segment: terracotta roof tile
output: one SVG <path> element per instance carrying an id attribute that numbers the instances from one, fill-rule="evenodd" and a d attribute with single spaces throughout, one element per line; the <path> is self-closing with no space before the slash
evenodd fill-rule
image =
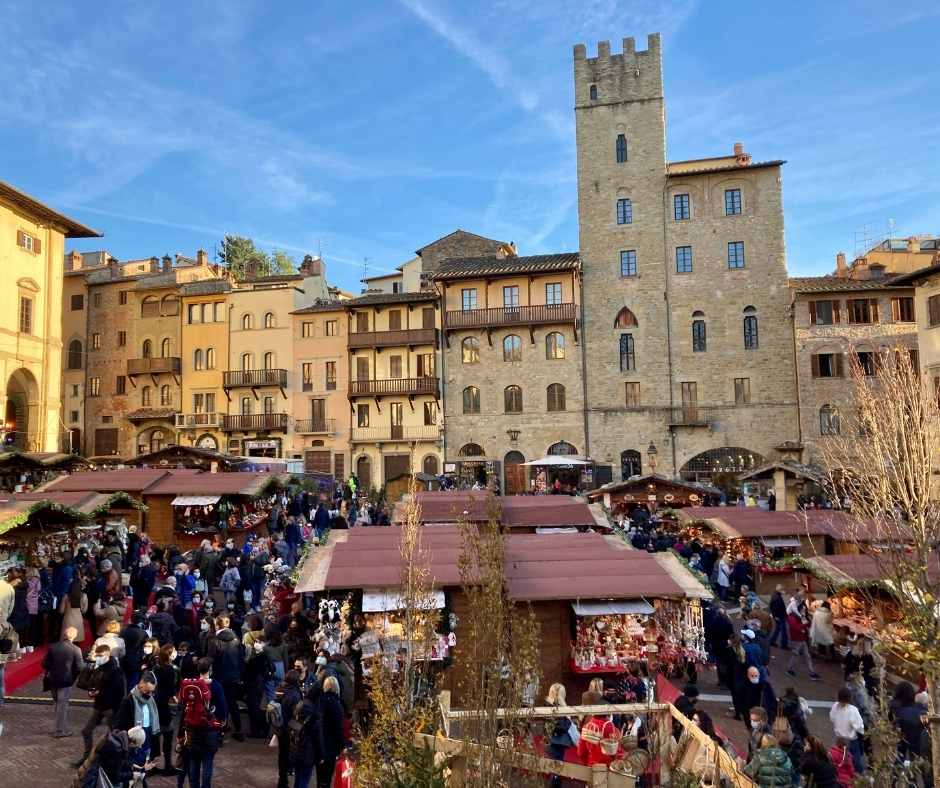
<path id="1" fill-rule="evenodd" d="M 578 252 L 563 253 L 531 256 L 451 258 L 443 260 L 433 278 L 437 281 L 478 277 L 492 275 L 505 275 L 529 273 L 548 273 L 558 271 L 575 269 L 581 264 Z"/>
<path id="2" fill-rule="evenodd" d="M 352 299 L 342 302 L 344 307 L 349 308 L 364 306 L 419 302 L 435 302 L 439 299 L 436 290 L 424 291 L 393 293 L 368 293 Z"/>
<path id="3" fill-rule="evenodd" d="M 699 169 L 671 172 L 667 170 L 667 177 L 680 178 L 687 175 L 696 175 L 732 171 L 743 171 L 781 166 L 787 162 L 784 160 L 770 160 L 761 162 L 752 162 L 748 164 L 734 164 L 710 167 L 703 167 Z M 670 162 L 667 166 L 682 164 L 686 164 L 691 162 Z"/>
<path id="4" fill-rule="evenodd" d="M 818 277 L 793 277 L 789 279 L 789 287 L 798 293 L 845 292 L 889 289 L 898 277 L 887 277 L 879 279 L 852 279 L 844 277 L 826 276 Z"/>

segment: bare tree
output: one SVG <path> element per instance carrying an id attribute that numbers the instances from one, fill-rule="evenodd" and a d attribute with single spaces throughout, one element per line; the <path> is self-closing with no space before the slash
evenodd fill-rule
<path id="1" fill-rule="evenodd" d="M 849 366 L 854 413 L 826 414 L 829 435 L 823 438 L 828 492 L 839 500 L 848 497 L 853 517 L 847 537 L 875 562 L 884 589 L 889 590 L 897 605 L 900 619 L 880 626 L 876 634 L 882 649 L 925 676 L 930 699 L 931 764 L 935 782 L 940 780 L 940 615 L 940 574 L 936 549 L 940 543 L 940 511 L 935 500 L 935 471 L 940 440 L 940 410 L 933 384 L 918 372 L 906 347 L 883 350 L 867 371 L 855 357 Z"/>

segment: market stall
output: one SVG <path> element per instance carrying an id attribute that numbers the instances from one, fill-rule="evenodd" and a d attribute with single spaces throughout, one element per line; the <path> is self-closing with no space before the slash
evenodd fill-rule
<path id="1" fill-rule="evenodd" d="M 717 500 L 720 493 L 718 489 L 708 485 L 672 479 L 658 474 L 647 474 L 632 477 L 623 481 L 609 483 L 585 494 L 590 501 L 602 501 L 605 507 L 615 518 L 622 514 L 628 515 L 638 507 L 645 504 L 652 513 L 660 509 L 675 509 L 692 506 L 702 506 L 706 501 Z"/>
<path id="2" fill-rule="evenodd" d="M 217 471 L 238 471 L 248 462 L 244 458 L 194 446 L 183 446 L 174 444 L 153 452 L 143 454 L 128 460 L 126 464 L 133 467 L 186 468 L 195 469 L 212 472 Z"/>
<path id="3" fill-rule="evenodd" d="M 21 492 L 30 490 L 61 474 L 89 467 L 88 461 L 78 455 L 47 452 L 21 452 L 17 450 L 0 452 L 0 490 L 11 492 Z"/>
<path id="4" fill-rule="evenodd" d="M 572 494 L 593 487 L 593 474 L 594 462 L 589 458 L 576 455 L 563 455 L 550 455 L 534 460 L 522 463 L 522 465 L 530 468 L 529 492 L 535 494 L 546 494 L 554 491 L 558 481 L 558 491 L 564 494 Z"/>

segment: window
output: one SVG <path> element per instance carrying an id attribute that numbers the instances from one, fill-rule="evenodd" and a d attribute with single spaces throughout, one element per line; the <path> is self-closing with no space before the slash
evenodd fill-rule
<path id="1" fill-rule="evenodd" d="M 624 250 L 620 252 L 620 275 L 623 277 L 635 277 L 637 274 L 637 254 L 635 250 Z"/>
<path id="2" fill-rule="evenodd" d="M 839 435 L 841 430 L 840 419 L 838 411 L 834 406 L 826 404 L 821 407 L 820 412 L 820 435 Z"/>
<path id="3" fill-rule="evenodd" d="M 104 415 L 100 418 L 102 418 L 102 423 L 109 424 L 113 423 L 113 415 Z"/>
<path id="4" fill-rule="evenodd" d="M 545 301 L 546 305 L 558 305 L 562 303 L 562 287 L 561 283 L 547 283 L 545 286 Z"/>
<path id="5" fill-rule="evenodd" d="M 124 290 L 119 291 L 119 305 L 126 305 L 128 302 L 128 291 Z"/>
<path id="6" fill-rule="evenodd" d="M 187 308 L 187 320 L 189 324 L 196 324 L 201 323 L 201 317 L 202 313 L 200 304 L 189 304 Z"/>
<path id="7" fill-rule="evenodd" d="M 77 423 L 79 420 L 79 411 L 75 410 L 69 411 L 69 417 L 70 423 Z"/>
<path id="8" fill-rule="evenodd" d="M 356 333 L 364 333 L 369 331 L 369 312 L 356 312 Z"/>
<path id="9" fill-rule="evenodd" d="M 32 328 L 33 302 L 31 298 L 24 296 L 20 296 L 19 305 L 19 333 L 32 334 Z"/>
<path id="10" fill-rule="evenodd" d="M 276 368 L 276 361 L 274 352 L 269 351 L 264 354 L 263 359 L 263 369 L 267 370 L 271 370 Z"/>
<path id="11" fill-rule="evenodd" d="M 504 362 L 514 362 L 521 361 L 521 338 L 516 335 L 507 335 L 503 340 L 503 358 Z"/>
<path id="12" fill-rule="evenodd" d="M 274 413 L 274 396 L 265 396 L 263 399 L 263 414 L 270 415 Z"/>
<path id="13" fill-rule="evenodd" d="M 636 408 L 640 407 L 640 384 L 637 382 L 627 382 L 625 385 L 625 406 L 628 408 Z"/>
<path id="14" fill-rule="evenodd" d="M 169 338 L 164 338 L 161 343 L 161 358 L 166 358 L 170 357 L 171 353 L 171 343 Z"/>
<path id="15" fill-rule="evenodd" d="M 70 297 L 70 307 L 71 311 L 80 311 L 84 309 L 84 294 L 75 294 Z"/>
<path id="16" fill-rule="evenodd" d="M 633 312 L 624 306 L 620 311 L 616 317 L 614 327 L 619 328 L 638 327 L 638 322 Z"/>
<path id="17" fill-rule="evenodd" d="M 215 349 L 210 347 L 206 350 L 205 361 L 206 369 L 212 370 L 216 368 L 216 353 Z"/>
<path id="18" fill-rule="evenodd" d="M 638 476 L 642 474 L 642 462 L 640 452 L 635 450 L 625 450 L 620 454 L 621 462 L 621 475 L 624 480 L 628 479 L 634 476 Z"/>
<path id="19" fill-rule="evenodd" d="M 301 338 L 309 338 L 313 336 L 313 322 L 305 321 L 301 323 Z"/>
<path id="20" fill-rule="evenodd" d="M 245 313 L 242 317 L 241 325 L 243 330 L 248 330 L 252 329 L 253 322 L 252 317 L 250 313 Z"/>
<path id="21" fill-rule="evenodd" d="M 126 376 L 120 375 L 116 377 L 115 393 L 118 395 L 122 395 L 126 394 Z"/>
<path id="22" fill-rule="evenodd" d="M 152 358 L 152 341 L 148 339 L 145 339 L 142 345 L 142 358 L 147 359 Z"/>
<path id="23" fill-rule="evenodd" d="M 196 414 L 201 414 L 207 412 L 205 406 L 205 393 L 194 393 L 192 399 L 192 412 Z"/>
<path id="24" fill-rule="evenodd" d="M 619 357 L 620 371 L 623 372 L 635 370 L 636 366 L 634 344 L 634 340 L 632 334 L 621 334 L 620 339 Z"/>
<path id="25" fill-rule="evenodd" d="M 849 299 L 847 302 L 847 310 L 850 323 L 861 324 L 869 324 L 878 322 L 878 303 L 877 299 Z"/>
<path id="26" fill-rule="evenodd" d="M 437 426 L 438 412 L 437 403 L 434 401 L 426 401 L 423 406 L 423 422 L 425 426 Z"/>
<path id="27" fill-rule="evenodd" d="M 96 332 L 91 334 L 91 350 L 99 350 L 101 347 L 101 334 Z"/>
<path id="28" fill-rule="evenodd" d="M 401 310 L 390 310 L 388 313 L 388 328 L 390 331 L 395 330 L 401 330 L 402 324 L 401 316 L 402 317 Z"/>
<path id="29" fill-rule="evenodd" d="M 213 307 L 213 316 L 214 322 L 224 322 L 224 302 L 214 302 Z"/>
<path id="30" fill-rule="evenodd" d="M 117 343 L 118 347 L 125 347 L 127 343 L 127 336 L 126 331 L 118 331 L 117 339 Z"/>
<path id="31" fill-rule="evenodd" d="M 551 360 L 560 360 L 565 358 L 565 339 L 564 335 L 558 332 L 550 332 L 546 337 L 546 359 Z"/>
<path id="32" fill-rule="evenodd" d="M 41 241 L 40 239 L 25 232 L 17 230 L 17 245 L 27 251 L 33 252 L 37 254 L 41 252 Z"/>
<path id="33" fill-rule="evenodd" d="M 141 303 L 141 318 L 157 317 L 160 313 L 160 304 L 158 299 L 153 296 L 148 296 L 143 299 Z"/>
<path id="34" fill-rule="evenodd" d="M 841 353 L 821 353 L 812 355 L 811 359 L 812 375 L 815 378 L 843 377 L 843 359 Z"/>
<path id="35" fill-rule="evenodd" d="M 735 405 L 749 404 L 751 400 L 750 378 L 734 378 L 734 389 Z"/>
<path id="36" fill-rule="evenodd" d="M 485 453 L 483 449 L 480 445 L 473 443 L 469 443 L 462 446 L 459 451 L 459 456 L 464 457 L 484 457 Z"/>
<path id="37" fill-rule="evenodd" d="M 725 203 L 725 211 L 726 215 L 736 215 L 741 214 L 742 210 L 741 190 L 739 188 L 735 189 L 726 189 L 724 193 Z"/>
<path id="38" fill-rule="evenodd" d="M 166 384 L 160 387 L 160 402 L 161 406 L 168 406 L 172 404 L 172 402 L 170 386 Z"/>
<path id="39" fill-rule="evenodd" d="M 175 316 L 180 314 L 180 306 L 178 298 L 174 295 L 168 294 L 162 298 L 162 315 L 167 316 Z M 211 319 L 210 315 L 204 313 L 204 322 L 209 322 Z M 209 312 L 207 308 L 205 312 Z"/>
<path id="40" fill-rule="evenodd" d="M 745 267 L 744 242 L 738 241 L 728 242 L 728 269 L 741 269 Z"/>
<path id="41" fill-rule="evenodd" d="M 753 306 L 748 306 L 743 311 L 745 316 L 743 320 L 744 348 L 748 350 L 757 349 L 759 344 L 758 337 L 758 321 L 755 314 L 756 310 Z"/>
<path id="42" fill-rule="evenodd" d="M 675 257 L 676 255 L 676 269 L 677 273 L 689 273 L 693 271 L 692 252 L 692 246 L 682 246 L 676 248 Z"/>
<path id="43" fill-rule="evenodd" d="M 338 321 L 334 319 L 330 320 L 326 320 L 324 324 L 324 336 L 338 336 Z"/>
<path id="44" fill-rule="evenodd" d="M 694 319 L 692 323 L 692 348 L 693 352 L 706 352 L 706 323 L 704 319 L 704 314 L 700 312 L 693 313 Z"/>
<path id="45" fill-rule="evenodd" d="M 193 366 L 195 370 L 204 370 L 204 354 L 202 349 L 195 349 L 193 356 Z"/>
<path id="46" fill-rule="evenodd" d="M 422 329 L 436 329 L 436 320 L 435 313 L 436 311 L 434 307 L 426 307 L 422 309 Z"/>
<path id="47" fill-rule="evenodd" d="M 102 304 L 102 295 L 99 291 L 93 294 L 93 304 L 95 308 L 100 308 Z"/>
<path id="48" fill-rule="evenodd" d="M 96 397 L 100 396 L 100 377 L 90 377 L 88 380 L 88 397 Z"/>
<path id="49" fill-rule="evenodd" d="M 72 387 L 71 392 L 71 396 L 74 397 L 78 397 L 80 396 L 80 392 L 79 390 L 80 388 L 78 384 L 73 384 Z"/>
<path id="50" fill-rule="evenodd" d="M 359 404 L 357 407 L 356 417 L 357 415 L 357 427 L 362 428 L 369 427 L 370 421 L 370 409 L 368 404 Z"/>
<path id="51" fill-rule="evenodd" d="M 463 414 L 480 414 L 480 393 L 478 388 L 474 386 L 468 386 L 463 391 Z"/>
<path id="52" fill-rule="evenodd" d="M 547 386 L 547 409 L 549 412 L 566 411 L 566 393 L 565 388 L 562 384 L 554 383 Z"/>
<path id="53" fill-rule="evenodd" d="M 264 316 L 264 328 L 275 328 L 275 315 L 271 312 L 267 312 Z"/>
<path id="54" fill-rule="evenodd" d="M 241 356 L 241 367 L 242 371 L 248 371 L 253 369 L 253 354 L 249 353 L 243 353 Z"/>
<path id="55" fill-rule="evenodd" d="M 313 387 L 312 377 L 313 371 L 313 365 L 309 362 L 305 362 L 301 364 L 302 390 L 305 391 L 312 391 Z"/>
<path id="56" fill-rule="evenodd" d="M 809 301 L 809 309 L 811 325 L 832 325 L 839 322 L 839 302 L 830 300 Z"/>
<path id="57" fill-rule="evenodd" d="M 310 418 L 315 428 L 323 429 L 326 425 L 326 399 L 310 399 Z"/>
<path id="58" fill-rule="evenodd" d="M 416 372 L 418 378 L 434 377 L 434 353 L 426 353 L 416 355 Z"/>
<path id="59" fill-rule="evenodd" d="M 392 379 L 399 379 L 403 378 L 403 371 L 402 356 L 399 355 L 389 356 L 389 377 Z"/>
<path id="60" fill-rule="evenodd" d="M 336 361 L 327 361 L 325 364 L 325 386 L 327 390 L 336 390 Z"/>
<path id="61" fill-rule="evenodd" d="M 475 309 L 477 308 L 477 290 L 474 288 L 466 288 L 461 290 L 461 307 L 463 311 Z"/>
<path id="62" fill-rule="evenodd" d="M 940 294 L 929 296 L 927 300 L 928 312 L 928 322 L 930 327 L 940 325 Z"/>
<path id="63" fill-rule="evenodd" d="M 251 397 L 245 396 L 241 398 L 240 412 L 242 416 L 252 415 L 252 401 Z"/>
<path id="64" fill-rule="evenodd" d="M 876 373 L 876 358 L 873 352 L 862 351 L 856 353 L 856 361 L 863 375 L 868 376 L 874 376 Z"/>
<path id="65" fill-rule="evenodd" d="M 519 286 L 503 286 L 503 304 L 504 308 L 519 308 Z"/>
<path id="66" fill-rule="evenodd" d="M 71 370 L 82 369 L 82 344 L 80 340 L 73 340 L 68 344 L 67 361 L 67 369 Z"/>
<path id="67" fill-rule="evenodd" d="M 617 225 L 633 224 L 632 200 L 626 198 L 621 198 L 617 200 Z"/>
<path id="68" fill-rule="evenodd" d="M 676 194 L 674 197 L 674 219 L 677 221 L 690 219 L 690 198 L 689 194 Z"/>
<path id="69" fill-rule="evenodd" d="M 461 344 L 462 360 L 462 364 L 474 364 L 479 363 L 480 358 L 479 353 L 479 341 L 474 337 L 468 337 L 463 339 Z"/>
<path id="70" fill-rule="evenodd" d="M 152 402 L 152 390 L 150 386 L 144 386 L 141 390 L 141 407 L 147 407 L 151 406 Z"/>
<path id="71" fill-rule="evenodd" d="M 520 386 L 512 385 L 505 388 L 504 393 L 504 409 L 506 413 L 522 413 L 522 390 Z"/>
<path id="72" fill-rule="evenodd" d="M 357 380 L 364 381 L 370 379 L 370 370 L 369 359 L 365 357 L 360 356 L 356 358 L 356 364 Z"/>
<path id="73" fill-rule="evenodd" d="M 402 282 L 392 282 L 392 294 L 402 293 Z"/>
<path id="74" fill-rule="evenodd" d="M 615 147 L 616 151 L 616 159 L 617 163 L 625 163 L 628 159 L 628 147 L 626 138 L 624 134 L 618 134 Z"/>
<path id="75" fill-rule="evenodd" d="M 598 90 L 596 84 L 591 84 L 589 88 L 589 96 L 590 100 L 597 100 L 598 96 Z"/>
<path id="76" fill-rule="evenodd" d="M 915 322 L 914 300 L 913 297 L 897 297 L 892 299 L 892 318 L 894 322 Z"/>

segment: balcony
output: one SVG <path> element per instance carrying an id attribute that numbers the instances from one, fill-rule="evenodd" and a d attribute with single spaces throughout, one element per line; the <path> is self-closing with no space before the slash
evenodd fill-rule
<path id="1" fill-rule="evenodd" d="M 423 394 L 428 394 L 438 398 L 438 380 L 434 377 L 424 377 L 420 378 L 407 378 L 376 380 L 358 380 L 350 381 L 348 396 L 358 396 L 411 396 Z"/>
<path id="2" fill-rule="evenodd" d="M 156 358 L 139 358 L 127 360 L 127 376 L 134 376 L 144 374 L 149 374 L 153 375 L 162 373 L 179 374 L 181 371 L 181 357 L 158 357 Z"/>
<path id="3" fill-rule="evenodd" d="M 222 417 L 222 430 L 226 432 L 286 432 L 288 425 L 288 413 L 271 413 L 269 414 L 234 415 L 226 415 Z"/>
<path id="4" fill-rule="evenodd" d="M 222 414 L 213 412 L 207 412 L 205 413 L 178 413 L 175 417 L 175 426 L 180 429 L 196 429 L 217 428 L 221 425 L 222 419 Z"/>
<path id="5" fill-rule="evenodd" d="M 297 419 L 294 423 L 294 431 L 299 434 L 331 434 L 335 432 L 335 419 L 329 418 L 322 418 L 320 419 Z"/>
<path id="6" fill-rule="evenodd" d="M 383 347 L 429 345 L 436 344 L 436 330 L 432 328 L 422 329 L 394 330 L 350 333 L 348 336 L 348 347 L 352 349 L 368 347 Z"/>
<path id="7" fill-rule="evenodd" d="M 435 441 L 439 440 L 440 428 L 436 425 L 420 425 L 416 426 L 394 425 L 396 426 L 372 427 L 358 427 L 352 429 L 352 442 L 372 442 L 405 441 Z"/>
<path id="8" fill-rule="evenodd" d="M 444 317 L 444 330 L 492 328 L 518 325 L 529 326 L 544 324 L 576 323 L 578 318 L 578 309 L 575 303 L 554 304 L 512 307 L 490 308 L 447 311 Z"/>
<path id="9" fill-rule="evenodd" d="M 670 427 L 710 427 L 714 421 L 714 408 L 695 405 L 685 405 L 680 407 L 667 409 L 668 422 Z"/>
<path id="10" fill-rule="evenodd" d="M 230 388 L 247 387 L 251 388 L 275 386 L 281 388 L 286 388 L 287 380 L 287 369 L 259 369 L 255 370 L 236 370 L 223 372 L 223 388 Z"/>

